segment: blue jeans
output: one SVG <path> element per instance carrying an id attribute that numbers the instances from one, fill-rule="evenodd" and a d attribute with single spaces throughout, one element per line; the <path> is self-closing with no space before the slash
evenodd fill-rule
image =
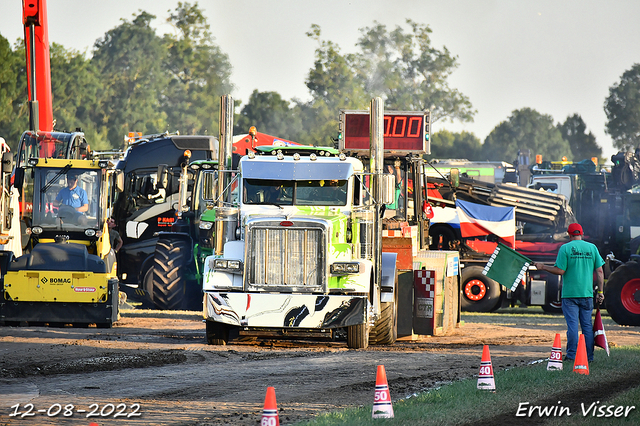
<path id="1" fill-rule="evenodd" d="M 585 340 L 588 362 L 593 361 L 594 345 L 594 338 L 592 322 L 593 298 L 562 298 L 562 309 L 567 325 L 567 337 L 566 354 L 567 358 L 575 359 L 576 355 L 579 336 L 578 327 L 579 324 Z"/>

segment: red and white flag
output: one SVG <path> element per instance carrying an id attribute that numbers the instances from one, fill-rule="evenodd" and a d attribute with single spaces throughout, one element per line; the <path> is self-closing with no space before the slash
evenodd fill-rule
<path id="1" fill-rule="evenodd" d="M 495 234 L 503 240 L 505 244 L 511 248 L 515 248 L 515 234 L 516 228 L 514 207 L 499 207 L 482 205 L 460 200 L 456 200 L 456 208 L 460 224 L 460 229 L 462 237 L 485 236 L 491 234 Z"/>
<path id="2" fill-rule="evenodd" d="M 594 345 L 600 347 L 606 350 L 608 357 L 610 353 L 607 340 L 601 317 L 600 309 L 598 307 L 596 314 L 593 328 L 594 334 Z"/>

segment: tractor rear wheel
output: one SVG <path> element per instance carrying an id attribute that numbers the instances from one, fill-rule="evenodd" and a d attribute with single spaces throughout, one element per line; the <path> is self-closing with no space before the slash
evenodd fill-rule
<path id="1" fill-rule="evenodd" d="M 146 288 L 150 295 L 156 307 L 161 310 L 176 310 L 187 309 L 186 300 L 187 275 L 190 257 L 191 249 L 184 240 L 177 240 L 159 239 L 156 245 L 154 256 L 153 265 L 148 274 L 151 274 L 150 281 L 145 283 Z"/>
<path id="2" fill-rule="evenodd" d="M 605 295 L 606 309 L 616 323 L 623 325 L 627 325 L 636 326 L 640 325 L 640 264 L 634 261 L 630 261 L 616 268 L 609 277 L 605 287 Z"/>

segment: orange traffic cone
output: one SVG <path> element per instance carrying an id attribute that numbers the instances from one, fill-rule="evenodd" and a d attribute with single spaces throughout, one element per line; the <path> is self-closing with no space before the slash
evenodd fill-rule
<path id="1" fill-rule="evenodd" d="M 584 336 L 583 334 L 580 334 L 577 349 L 576 358 L 575 358 L 573 371 L 580 374 L 589 375 L 589 368 L 586 350 L 586 346 Z"/>
<path id="2" fill-rule="evenodd" d="M 391 401 L 385 369 L 383 365 L 378 365 L 377 370 L 374 402 L 372 412 L 372 418 L 394 418 L 394 414 Z"/>
<path id="3" fill-rule="evenodd" d="M 562 356 L 561 337 L 559 333 L 556 333 L 550 356 L 548 360 L 547 370 L 562 370 L 563 368 Z"/>
<path id="4" fill-rule="evenodd" d="M 495 390 L 495 383 L 493 374 L 493 370 L 491 361 L 489 348 L 488 345 L 484 345 L 483 348 L 481 363 L 478 380 L 477 387 L 479 389 L 491 390 Z"/>
<path id="5" fill-rule="evenodd" d="M 279 420 L 277 408 L 276 398 L 275 391 L 274 387 L 268 387 L 264 403 L 263 414 L 262 413 L 261 425 L 270 426 L 279 426 Z"/>

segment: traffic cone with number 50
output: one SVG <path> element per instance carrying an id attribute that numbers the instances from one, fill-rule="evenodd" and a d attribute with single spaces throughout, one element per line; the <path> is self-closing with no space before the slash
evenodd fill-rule
<path id="1" fill-rule="evenodd" d="M 394 414 L 391 401 L 385 369 L 383 365 L 378 365 L 377 370 L 375 392 L 374 402 L 372 412 L 372 418 L 393 418 Z"/>
<path id="2" fill-rule="evenodd" d="M 495 384 L 489 348 L 488 345 L 484 345 L 482 355 L 478 381 L 477 386 L 478 389 L 491 390 L 495 390 Z"/>

